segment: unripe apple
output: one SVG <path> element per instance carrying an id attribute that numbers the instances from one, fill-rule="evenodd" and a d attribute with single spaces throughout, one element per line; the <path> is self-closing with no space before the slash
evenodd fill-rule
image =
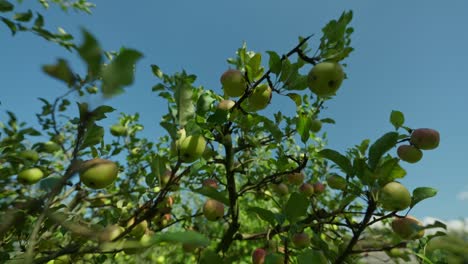
<path id="1" fill-rule="evenodd" d="M 49 141 L 42 144 L 41 149 L 45 152 L 49 153 L 53 153 L 61 149 L 60 145 L 52 141 Z"/>
<path id="2" fill-rule="evenodd" d="M 320 120 L 314 119 L 312 121 L 311 119 L 310 130 L 315 133 L 316 133 L 320 131 L 322 127 L 322 122 Z"/>
<path id="3" fill-rule="evenodd" d="M 139 238 L 143 236 L 147 230 L 148 224 L 146 220 L 142 221 L 138 224 L 130 231 L 130 235 L 135 236 L 133 237 Z M 135 219 L 133 218 L 132 218 L 128 221 L 127 226 L 127 228 L 131 226 L 135 223 Z"/>
<path id="4" fill-rule="evenodd" d="M 118 136 L 123 136 L 125 135 L 127 131 L 126 127 L 120 124 L 115 124 L 110 127 L 110 132 L 113 136 L 120 137 Z"/>
<path id="5" fill-rule="evenodd" d="M 252 263 L 255 264 L 264 264 L 267 253 L 264 248 L 258 248 L 254 250 L 252 254 Z"/>
<path id="6" fill-rule="evenodd" d="M 400 145 L 397 150 L 397 154 L 400 159 L 409 163 L 415 163 L 419 161 L 423 156 L 423 152 L 419 149 L 414 146 L 410 145 Z"/>
<path id="7" fill-rule="evenodd" d="M 22 170 L 22 171 L 18 173 L 18 180 L 20 183 L 29 185 L 37 183 L 40 180 L 44 177 L 44 174 L 41 169 L 37 168 L 30 168 L 28 169 Z"/>
<path id="8" fill-rule="evenodd" d="M 284 264 L 284 256 L 282 254 L 276 253 L 270 253 L 266 255 L 265 260 L 267 263 L 274 264 Z"/>
<path id="9" fill-rule="evenodd" d="M 126 230 L 121 226 L 117 225 L 110 225 L 105 228 L 100 232 L 98 234 L 98 240 L 103 242 L 110 241 L 114 240 L 116 238 Z"/>
<path id="10" fill-rule="evenodd" d="M 424 231 L 422 223 L 418 220 L 412 216 L 407 216 L 403 218 L 396 217 L 393 221 L 391 225 L 393 231 L 402 238 L 405 239 L 418 239 L 424 236 Z"/>
<path id="11" fill-rule="evenodd" d="M 218 220 L 224 216 L 224 204 L 216 200 L 212 199 L 208 199 L 205 203 L 203 207 L 203 213 L 207 220 L 211 221 L 215 221 Z"/>
<path id="12" fill-rule="evenodd" d="M 335 95 L 336 92 L 340 87 L 345 75 L 343 70 L 340 64 L 335 62 L 322 62 L 315 65 L 311 70 L 308 75 L 308 85 L 312 92 L 314 92 L 317 96 L 321 97 L 325 97 Z"/>
<path id="13" fill-rule="evenodd" d="M 85 185 L 93 189 L 101 189 L 106 187 L 113 183 L 117 177 L 118 173 L 118 169 L 117 164 L 111 161 L 103 159 L 96 158 L 84 162 L 81 166 L 79 174 L 80 175 L 80 179 L 83 183 Z"/>
<path id="14" fill-rule="evenodd" d="M 323 193 L 324 191 L 325 193 L 325 185 L 323 183 L 317 182 L 313 184 L 314 189 L 314 193 L 319 194 Z"/>
<path id="15" fill-rule="evenodd" d="M 230 69 L 225 72 L 222 75 L 220 79 L 224 92 L 227 96 L 232 97 L 238 97 L 244 94 L 245 91 L 247 87 L 247 83 L 241 71 L 234 69 Z"/>
<path id="16" fill-rule="evenodd" d="M 347 186 L 347 183 L 346 179 L 338 175 L 334 174 L 331 175 L 327 177 L 327 182 L 330 187 L 330 188 L 340 190 L 345 190 Z"/>
<path id="17" fill-rule="evenodd" d="M 183 141 L 181 141 L 179 149 L 180 149 L 181 160 L 185 162 L 190 163 L 195 161 L 201 157 L 202 157 L 206 147 L 206 142 L 205 138 L 201 135 L 193 135 L 195 136 L 190 136 L 186 137 Z"/>
<path id="18" fill-rule="evenodd" d="M 227 100 L 222 100 L 217 106 L 217 108 L 221 110 L 226 111 L 230 110 L 235 104 L 236 103 L 232 100 L 225 99 Z"/>
<path id="19" fill-rule="evenodd" d="M 280 184 L 273 184 L 272 187 L 273 191 L 278 194 L 278 195 L 283 196 L 287 195 L 289 193 L 289 189 L 287 185 L 283 183 L 278 183 Z"/>
<path id="20" fill-rule="evenodd" d="M 311 197 L 314 193 L 314 186 L 308 183 L 304 183 L 299 187 L 299 191 L 307 196 L 307 197 Z"/>
<path id="21" fill-rule="evenodd" d="M 160 185 L 162 186 L 166 186 L 170 180 L 172 175 L 172 172 L 170 170 L 166 170 L 161 176 L 161 181 Z"/>
<path id="22" fill-rule="evenodd" d="M 25 150 L 20 152 L 19 152 L 18 156 L 24 159 L 28 160 L 32 162 L 36 162 L 39 158 L 39 153 L 33 150 Z"/>
<path id="23" fill-rule="evenodd" d="M 381 189 L 379 193 L 379 199 L 378 199 L 382 206 L 385 210 L 394 211 L 400 211 L 405 209 L 409 207 L 411 203 L 411 196 L 409 192 L 406 187 L 401 184 L 397 182 L 390 182 Z"/>
<path id="24" fill-rule="evenodd" d="M 437 148 L 439 144 L 440 140 L 440 136 L 438 131 L 432 129 L 426 128 L 419 128 L 421 129 L 416 129 L 412 132 L 410 140 L 411 144 L 412 144 L 418 148 L 424 150 L 429 150 Z"/>
<path id="25" fill-rule="evenodd" d="M 272 89 L 266 84 L 262 84 L 254 88 L 254 89 L 252 93 L 248 98 L 248 109 L 252 111 L 256 111 L 261 110 L 267 107 L 267 106 L 271 100 L 272 94 Z"/>
<path id="26" fill-rule="evenodd" d="M 207 187 L 216 189 L 218 188 L 218 184 L 216 180 L 212 179 L 205 179 L 202 184 L 203 187 Z"/>
<path id="27" fill-rule="evenodd" d="M 303 183 L 305 176 L 302 172 L 297 172 L 299 173 L 291 173 L 287 175 L 287 179 L 289 183 L 295 185 L 299 185 Z"/>
<path id="28" fill-rule="evenodd" d="M 310 238 L 306 233 L 302 232 L 301 233 L 297 233 L 292 236 L 292 241 L 295 246 L 299 248 L 304 248 L 310 245 Z"/>

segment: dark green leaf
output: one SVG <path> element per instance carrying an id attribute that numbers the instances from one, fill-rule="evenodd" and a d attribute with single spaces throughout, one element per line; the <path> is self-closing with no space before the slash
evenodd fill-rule
<path id="1" fill-rule="evenodd" d="M 412 198 L 411 207 L 413 207 L 418 203 L 423 200 L 430 198 L 436 195 L 437 194 L 437 190 L 433 188 L 427 187 L 419 187 L 415 189 L 414 188 Z"/>
<path id="2" fill-rule="evenodd" d="M 44 24 L 44 20 L 42 15 L 38 13 L 37 14 L 37 18 L 36 18 L 34 23 L 34 27 L 38 28 L 42 28 Z"/>
<path id="3" fill-rule="evenodd" d="M 306 216 L 308 207 L 310 203 L 306 196 L 302 194 L 295 192 L 293 193 L 292 193 L 289 199 L 286 204 L 285 211 L 284 211 L 287 219 L 292 223 L 294 223 L 301 218 L 301 217 Z"/>
<path id="4" fill-rule="evenodd" d="M 447 225 L 442 222 L 436 220 L 433 224 L 426 225 L 424 228 L 425 229 L 442 228 L 442 229 L 447 230 Z"/>
<path id="5" fill-rule="evenodd" d="M 297 118 L 296 129 L 299 134 L 301 136 L 301 140 L 304 144 L 309 138 L 310 134 L 311 120 L 307 114 L 300 114 Z"/>
<path id="6" fill-rule="evenodd" d="M 198 98 L 197 105 L 197 114 L 202 115 L 202 116 L 209 111 L 212 104 L 215 100 L 213 97 L 206 93 L 204 93 Z"/>
<path id="7" fill-rule="evenodd" d="M 160 79 L 162 79 L 163 75 L 163 73 L 157 65 L 153 64 L 152 63 L 151 67 L 153 75 L 154 75 Z"/>
<path id="8" fill-rule="evenodd" d="M 330 149 L 325 149 L 317 153 L 321 156 L 332 161 L 336 164 L 347 174 L 352 175 L 353 169 L 351 163 L 351 161 L 345 156 L 334 150 Z"/>
<path id="9" fill-rule="evenodd" d="M 135 64 L 143 55 L 138 51 L 130 49 L 123 49 L 112 61 L 111 63 L 104 68 L 102 72 L 103 86 L 103 93 L 106 97 L 110 97 L 117 94 L 123 92 L 123 87 L 127 86 L 132 84 L 134 79 Z"/>
<path id="10" fill-rule="evenodd" d="M 99 143 L 103 140 L 104 133 L 104 129 L 101 127 L 95 124 L 94 124 L 88 128 L 84 136 L 84 139 L 82 144 L 80 147 L 81 151 L 82 150 L 88 147 L 93 146 Z"/>
<path id="11" fill-rule="evenodd" d="M 197 189 L 192 189 L 192 191 L 203 195 L 216 200 L 223 203 L 228 206 L 230 205 L 229 201 L 227 192 L 224 191 L 220 192 L 213 188 L 199 188 Z"/>
<path id="12" fill-rule="evenodd" d="M 77 49 L 80 56 L 86 63 L 88 68 L 88 75 L 95 77 L 99 75 L 101 69 L 102 59 L 102 51 L 96 39 L 90 33 L 85 30 L 82 30 L 84 41 L 81 46 Z"/>
<path id="13" fill-rule="evenodd" d="M 299 94 L 295 93 L 288 93 L 287 96 L 291 98 L 295 103 L 298 108 L 302 103 L 301 96 Z"/>
<path id="14" fill-rule="evenodd" d="M 271 72 L 277 75 L 281 72 L 281 61 L 280 57 L 276 52 L 272 51 L 267 51 L 270 57 L 269 60 L 269 68 Z"/>
<path id="15" fill-rule="evenodd" d="M 65 82 L 66 83 L 70 86 L 72 86 L 76 79 L 66 60 L 62 59 L 58 59 L 58 63 L 51 65 L 44 65 L 42 68 L 45 73 L 52 77 Z"/>
<path id="16" fill-rule="evenodd" d="M 96 121 L 101 120 L 107 117 L 106 114 L 106 113 L 110 113 L 116 110 L 113 107 L 105 105 L 101 105 L 95 109 L 89 114 L 91 114 L 91 118 Z"/>
<path id="17" fill-rule="evenodd" d="M 222 258 L 215 252 L 211 250 L 207 249 L 205 249 L 204 251 L 203 249 L 200 259 L 200 264 L 217 264 L 224 263 Z"/>
<path id="18" fill-rule="evenodd" d="M 398 138 L 398 133 L 394 132 L 389 132 L 384 135 L 375 142 L 371 146 L 369 150 L 369 165 L 371 169 L 375 169 L 383 155 L 397 144 Z"/>
<path id="19" fill-rule="evenodd" d="M 395 128 L 397 129 L 403 125 L 405 120 L 404 121 L 404 117 L 403 113 L 399 111 L 393 110 L 391 113 L 390 117 L 390 121 Z"/>
<path id="20" fill-rule="evenodd" d="M 375 169 L 375 177 L 379 180 L 379 184 L 382 186 L 399 178 L 403 178 L 406 174 L 406 172 L 399 164 L 399 159 L 397 158 L 390 158 L 385 160 L 382 164 Z"/>
<path id="21" fill-rule="evenodd" d="M 18 30 L 16 26 L 16 24 L 9 20 L 5 18 L 1 18 L 1 22 L 2 20 L 6 26 L 7 24 L 7 26 L 10 30 L 13 36 L 14 34 L 15 36 L 16 31 Z"/>
<path id="22" fill-rule="evenodd" d="M 186 80 L 182 80 L 182 83 L 181 83 L 175 87 L 174 97 L 175 97 L 177 107 L 178 119 L 178 124 L 183 127 L 189 120 L 193 118 L 195 112 L 195 108 L 192 100 L 193 88 Z"/>
<path id="23" fill-rule="evenodd" d="M 159 84 L 153 86 L 152 89 L 153 92 L 160 91 L 164 91 L 165 89 L 165 88 L 164 84 L 159 83 Z"/>
<path id="24" fill-rule="evenodd" d="M 335 124 L 335 120 L 331 118 L 324 118 L 320 120 L 323 124 L 324 123 Z"/>
<path id="25" fill-rule="evenodd" d="M 276 221 L 275 214 L 272 212 L 268 210 L 258 207 L 251 207 L 247 209 L 247 210 L 252 212 L 256 214 L 263 220 L 267 222 L 273 227 L 276 225 Z"/>
<path id="26" fill-rule="evenodd" d="M 14 5 L 12 4 L 8 1 L 4 0 L 0 0 L 0 12 L 8 12 L 13 10 L 14 9 Z"/>
<path id="27" fill-rule="evenodd" d="M 310 249 L 308 250 L 303 252 L 297 256 L 297 263 L 299 264 L 303 264 L 318 263 L 316 264 L 328 263 L 327 258 L 324 256 L 323 252 L 316 250 Z"/>
<path id="28" fill-rule="evenodd" d="M 33 15 L 31 10 L 28 10 L 28 12 L 22 13 L 18 13 L 14 15 L 13 19 L 18 20 L 16 21 L 26 22 L 30 21 Z"/>
<path id="29" fill-rule="evenodd" d="M 160 232 L 154 235 L 151 239 L 151 243 L 159 243 L 164 242 L 175 243 L 188 244 L 196 246 L 203 247 L 208 246 L 210 241 L 203 235 L 197 232 L 188 230 L 190 231 L 170 232 Z"/>

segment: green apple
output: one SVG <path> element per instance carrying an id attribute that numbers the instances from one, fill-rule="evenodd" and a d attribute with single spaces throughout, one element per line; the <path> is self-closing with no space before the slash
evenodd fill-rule
<path id="1" fill-rule="evenodd" d="M 123 136 L 127 133 L 127 131 L 126 127 L 120 124 L 115 124 L 110 127 L 110 133 L 114 136 L 118 137 Z"/>
<path id="2" fill-rule="evenodd" d="M 30 168 L 28 169 L 22 170 L 22 171 L 18 173 L 18 181 L 21 183 L 29 185 L 37 183 L 40 180 L 44 177 L 44 174 L 41 169 L 37 168 Z"/>
<path id="3" fill-rule="evenodd" d="M 322 127 L 322 122 L 320 120 L 314 119 L 312 121 L 311 119 L 310 130 L 315 133 L 316 133 L 320 131 Z"/>
<path id="4" fill-rule="evenodd" d="M 294 245 L 298 248 L 304 248 L 310 245 L 310 238 L 307 233 L 301 232 L 299 233 L 295 233 L 292 237 L 292 239 L 291 239 Z"/>
<path id="5" fill-rule="evenodd" d="M 265 258 L 267 254 L 266 250 L 262 248 L 258 248 L 254 250 L 252 254 L 252 263 L 255 264 L 264 264 L 265 260 Z"/>
<path id="6" fill-rule="evenodd" d="M 424 150 L 429 150 L 437 148 L 439 144 L 440 140 L 440 135 L 438 131 L 432 129 L 426 128 L 419 128 L 421 129 L 416 129 L 412 132 L 410 140 L 411 144 L 412 144 L 418 148 Z"/>
<path id="7" fill-rule="evenodd" d="M 238 97 L 244 94 L 245 91 L 247 87 L 247 83 L 241 71 L 234 69 L 230 69 L 225 72 L 222 75 L 220 79 L 225 95 L 229 96 L 230 97 Z"/>
<path id="8" fill-rule="evenodd" d="M 346 179 L 338 175 L 334 174 L 331 175 L 327 177 L 327 182 L 330 187 L 330 188 L 340 190 L 345 190 L 347 186 L 347 183 Z"/>
<path id="9" fill-rule="evenodd" d="M 272 187 L 273 191 L 281 196 L 284 196 L 288 194 L 289 193 L 289 189 L 287 185 L 283 183 L 278 183 L 280 184 L 273 184 Z"/>
<path id="10" fill-rule="evenodd" d="M 303 183 L 299 188 L 299 191 L 307 196 L 307 197 L 311 197 L 314 193 L 314 186 L 311 184 L 307 183 Z"/>
<path id="11" fill-rule="evenodd" d="M 208 199 L 205 203 L 203 207 L 203 213 L 207 220 L 211 221 L 215 221 L 221 219 L 224 215 L 224 204 L 216 200 L 212 199 Z"/>
<path id="12" fill-rule="evenodd" d="M 414 146 L 410 145 L 400 145 L 397 150 L 397 154 L 400 159 L 409 163 L 415 163 L 419 161 L 423 156 L 423 152 L 419 149 Z"/>
<path id="13" fill-rule="evenodd" d="M 291 173 L 287 175 L 287 179 L 290 184 L 297 185 L 301 185 L 303 182 L 305 177 L 304 173 L 300 172 L 296 173 Z"/>
<path id="14" fill-rule="evenodd" d="M 35 162 L 39 159 L 39 153 L 34 150 L 25 150 L 18 153 L 19 157 L 30 161 Z"/>
<path id="15" fill-rule="evenodd" d="M 202 184 L 203 187 L 208 188 L 212 188 L 217 189 L 218 187 L 218 182 L 214 179 L 205 179 Z"/>
<path id="16" fill-rule="evenodd" d="M 323 193 L 324 191 L 325 193 L 325 185 L 323 183 L 317 182 L 313 184 L 314 189 L 314 193 L 319 194 Z"/>
<path id="17" fill-rule="evenodd" d="M 42 149 L 45 152 L 49 153 L 53 153 L 61 149 L 60 145 L 53 141 L 49 141 L 44 143 L 43 142 L 41 150 Z"/>
<path id="18" fill-rule="evenodd" d="M 101 189 L 106 187 L 113 183 L 116 179 L 118 174 L 118 169 L 117 164 L 111 161 L 103 159 L 96 158 L 91 160 L 86 161 L 81 165 L 79 173 L 80 179 L 83 183 L 85 185 L 93 189 Z"/>
<path id="19" fill-rule="evenodd" d="M 70 255 L 63 255 L 53 260 L 54 262 L 52 263 L 57 264 L 69 264 L 73 263 L 71 258 Z"/>
<path id="20" fill-rule="evenodd" d="M 404 239 L 418 239 L 424 236 L 424 231 L 422 223 L 418 220 L 412 216 L 407 216 L 402 218 L 398 217 L 394 218 L 391 225 L 393 231 L 399 236 Z"/>
<path id="21" fill-rule="evenodd" d="M 409 192 L 406 187 L 401 184 L 397 182 L 390 182 L 383 187 L 380 191 L 378 200 L 382 206 L 385 210 L 394 211 L 400 211 L 405 209 L 409 207 L 411 203 L 411 196 Z"/>
<path id="22" fill-rule="evenodd" d="M 322 97 L 326 97 L 334 95 L 340 87 L 345 76 L 344 72 L 340 64 L 335 62 L 331 62 L 322 62 L 315 65 L 311 70 L 308 75 L 308 85 L 312 92 L 314 92 L 317 96 Z"/>
<path id="23" fill-rule="evenodd" d="M 232 100 L 225 99 L 227 100 L 223 100 L 217 105 L 217 109 L 221 110 L 226 111 L 230 110 L 235 104 L 236 103 Z"/>
<path id="24" fill-rule="evenodd" d="M 272 94 L 272 89 L 266 84 L 262 84 L 254 88 L 254 89 L 252 93 L 248 98 L 248 109 L 252 111 L 256 111 L 261 110 L 267 107 L 267 106 L 271 100 Z"/>
<path id="25" fill-rule="evenodd" d="M 147 229 L 148 225 L 147 221 L 145 220 L 143 221 L 142 221 L 138 224 L 130 231 L 130 235 L 131 235 L 137 238 L 141 238 L 145 233 Z M 135 219 L 133 218 L 132 218 L 128 221 L 127 226 L 127 228 L 131 226 L 135 223 Z"/>
<path id="26" fill-rule="evenodd" d="M 105 242 L 114 240 L 116 238 L 125 231 L 125 228 L 121 227 L 123 226 L 115 225 L 111 225 L 106 227 L 97 234 L 97 237 L 99 241 Z"/>
<path id="27" fill-rule="evenodd" d="M 194 136 L 189 136 L 182 140 L 179 147 L 182 162 L 183 161 L 189 163 L 193 162 L 202 157 L 206 147 L 206 142 L 205 138 L 201 135 L 192 135 Z"/>

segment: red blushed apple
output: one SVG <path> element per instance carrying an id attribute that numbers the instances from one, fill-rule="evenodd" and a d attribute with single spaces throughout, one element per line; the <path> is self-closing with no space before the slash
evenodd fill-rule
<path id="1" fill-rule="evenodd" d="M 424 231 L 422 223 L 418 220 L 412 216 L 407 216 L 403 218 L 396 217 L 393 221 L 391 225 L 393 231 L 402 238 L 405 239 L 418 239 L 424 236 Z"/>
<path id="2" fill-rule="evenodd" d="M 397 150 L 397 154 L 400 159 L 409 163 L 415 163 L 419 161 L 423 156 L 423 152 L 419 149 L 414 146 L 410 145 L 400 145 Z"/>
<path id="3" fill-rule="evenodd" d="M 205 179 L 202 184 L 203 187 L 208 187 L 216 189 L 218 188 L 218 182 L 216 180 L 212 179 Z"/>
<path id="4" fill-rule="evenodd" d="M 224 215 L 224 204 L 216 200 L 212 199 L 208 199 L 205 203 L 203 207 L 203 213 L 207 220 L 211 221 L 215 221 L 221 219 Z"/>
<path id="5" fill-rule="evenodd" d="M 292 241 L 295 246 L 299 248 L 304 248 L 310 245 L 310 238 L 306 233 L 302 232 L 301 233 L 297 233 L 292 236 Z"/>
<path id="6" fill-rule="evenodd" d="M 314 193 L 314 186 L 308 183 L 304 183 L 299 187 L 299 191 L 307 196 L 307 197 L 311 197 Z"/>
<path id="7" fill-rule="evenodd" d="M 238 97 L 244 94 L 245 91 L 247 87 L 247 83 L 241 71 L 234 69 L 230 69 L 225 72 L 222 75 L 220 79 L 224 92 L 227 96 L 232 97 Z"/>
<path id="8" fill-rule="evenodd" d="M 305 176 L 302 172 L 298 172 L 300 173 L 292 173 L 287 175 L 287 179 L 289 183 L 295 185 L 299 185 L 303 183 Z"/>
<path id="9" fill-rule="evenodd" d="M 425 150 L 429 150 L 437 148 L 439 144 L 440 140 L 440 136 L 439 132 L 433 129 L 425 128 L 420 128 L 414 130 L 411 135 L 410 142 L 415 146 L 420 149 Z"/>
<path id="10" fill-rule="evenodd" d="M 264 264 L 267 253 L 263 248 L 258 248 L 254 250 L 252 254 L 252 263 L 255 264 Z"/>
<path id="11" fill-rule="evenodd" d="M 319 194 L 323 193 L 324 191 L 325 193 L 325 185 L 323 183 L 317 182 L 313 184 L 314 189 L 314 193 Z"/>

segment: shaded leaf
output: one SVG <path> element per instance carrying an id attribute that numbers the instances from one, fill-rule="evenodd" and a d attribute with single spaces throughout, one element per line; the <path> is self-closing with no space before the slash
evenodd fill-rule
<path id="1" fill-rule="evenodd" d="M 296 93 L 288 93 L 287 96 L 291 98 L 293 100 L 297 107 L 298 107 L 302 104 L 302 100 L 300 95 Z"/>
<path id="2" fill-rule="evenodd" d="M 369 150 L 369 165 L 371 169 L 375 169 L 380 160 L 382 156 L 397 144 L 398 138 L 398 133 L 394 132 L 389 132 L 384 135 L 377 140 L 377 141 L 372 144 Z"/>
<path id="3" fill-rule="evenodd" d="M 390 121 L 395 128 L 397 129 L 403 125 L 404 123 L 404 117 L 403 113 L 399 111 L 393 110 L 391 113 L 390 117 Z"/>
<path id="4" fill-rule="evenodd" d="M 0 0 L 0 12 L 8 12 L 13 10 L 14 9 L 14 5 L 12 4 L 8 1 L 4 0 Z"/>
<path id="5" fill-rule="evenodd" d="M 212 188 L 200 188 L 196 189 L 192 189 L 192 191 L 203 195 L 221 202 L 227 206 L 229 206 L 230 203 L 229 202 L 228 195 L 226 191 L 218 192 L 216 189 Z"/>
<path id="6" fill-rule="evenodd" d="M 103 140 L 104 133 L 104 129 L 100 126 L 93 124 L 92 126 L 88 128 L 84 136 L 84 138 L 83 142 L 80 147 L 81 150 L 86 148 L 90 146 L 93 146 L 99 143 Z"/>
<path id="7" fill-rule="evenodd" d="M 33 15 L 31 10 L 28 10 L 28 12 L 22 13 L 16 13 L 13 18 L 14 19 L 18 21 L 25 22 L 26 22 L 30 21 Z"/>
<path id="8" fill-rule="evenodd" d="M 87 30 L 82 30 L 84 41 L 82 45 L 77 48 L 79 54 L 82 59 L 86 62 L 88 69 L 88 74 L 95 77 L 99 75 L 101 69 L 102 57 L 102 50 L 99 44 L 95 38 Z"/>
<path id="9" fill-rule="evenodd" d="M 267 51 L 270 57 L 269 60 L 269 68 L 271 72 L 277 75 L 281 72 L 281 61 L 280 57 L 276 52 L 272 51 Z"/>
<path id="10" fill-rule="evenodd" d="M 66 60 L 62 59 L 58 59 L 58 61 L 56 64 L 48 65 L 43 65 L 42 70 L 50 76 L 66 83 L 70 86 L 72 86 L 76 79 Z"/>
<path id="11" fill-rule="evenodd" d="M 174 243 L 189 244 L 197 246 L 202 247 L 208 246 L 210 241 L 203 235 L 197 232 L 188 230 L 189 231 L 171 232 L 160 232 L 154 235 L 151 239 L 151 243 L 156 243 L 167 242 Z"/>
<path id="12" fill-rule="evenodd" d="M 130 49 L 123 49 L 112 61 L 110 64 L 105 67 L 102 71 L 102 75 L 103 85 L 102 89 L 104 96 L 109 97 L 123 92 L 123 87 L 132 84 L 134 79 L 134 71 L 136 62 L 142 57 L 142 54 L 138 51 Z"/>
<path id="13" fill-rule="evenodd" d="M 332 161 L 336 164 L 347 174 L 352 175 L 353 169 L 351 162 L 347 157 L 334 150 L 330 149 L 325 149 L 317 153 L 321 156 Z"/>
<path id="14" fill-rule="evenodd" d="M 293 193 L 292 193 L 288 201 L 287 200 L 286 206 L 284 210 L 286 217 L 291 223 L 294 223 L 301 218 L 301 217 L 306 216 L 308 207 L 310 203 L 306 196 L 302 194 L 295 192 Z"/>
<path id="15" fill-rule="evenodd" d="M 247 210 L 252 212 L 256 214 L 263 220 L 267 222 L 272 226 L 274 227 L 276 224 L 276 218 L 274 213 L 268 210 L 258 207 L 249 207 Z"/>

